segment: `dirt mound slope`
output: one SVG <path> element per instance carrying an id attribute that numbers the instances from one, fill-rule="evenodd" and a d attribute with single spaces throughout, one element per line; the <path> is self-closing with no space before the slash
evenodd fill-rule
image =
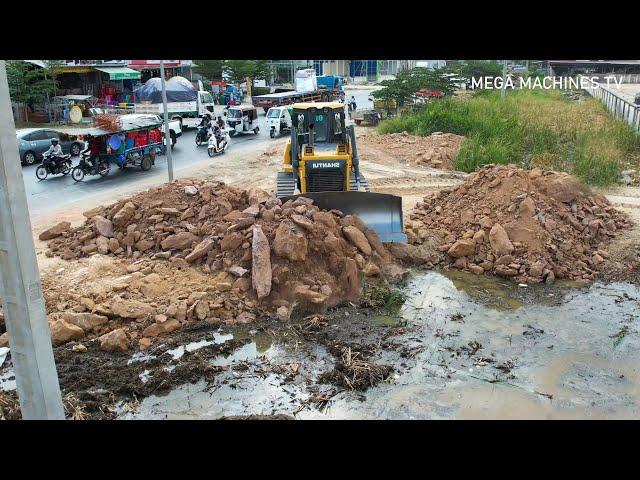
<path id="1" fill-rule="evenodd" d="M 111 205 L 85 212 L 86 222 L 77 228 L 53 228 L 46 231 L 57 236 L 49 241 L 46 256 L 59 256 L 67 260 L 95 257 L 107 260 L 102 267 L 98 261 L 87 264 L 87 269 L 73 280 L 71 272 L 62 272 L 44 280 L 48 311 L 56 313 L 49 318 L 57 323 L 53 341 L 60 344 L 90 335 L 104 335 L 118 329 L 125 331 L 103 339 L 106 349 L 127 349 L 130 340 L 147 338 L 140 344 L 146 347 L 155 338 L 179 329 L 185 322 L 205 320 L 212 323 L 247 323 L 261 316 L 289 318 L 292 313 L 315 312 L 349 301 L 356 301 L 361 295 L 361 278 L 366 277 L 371 281 L 396 282 L 408 272 L 396 262 L 373 232 L 356 216 L 346 216 L 338 211 L 322 211 L 305 197 L 283 203 L 260 190 L 243 191 L 218 182 L 184 180 L 170 185 L 164 185 Z M 121 258 L 124 262 L 116 266 L 107 256 Z"/>
<path id="2" fill-rule="evenodd" d="M 453 163 L 464 137 L 450 133 L 437 132 L 426 137 L 411 135 L 406 132 L 381 135 L 363 135 L 358 138 L 358 147 L 364 159 L 374 159 L 382 153 L 398 160 L 439 169 L 453 169 Z"/>
<path id="3" fill-rule="evenodd" d="M 599 268 L 609 256 L 607 249 L 608 242 L 622 230 L 631 227 L 631 221 L 613 207 L 604 196 L 589 193 L 576 178 L 567 174 L 535 169 L 530 171 L 511 166 L 489 165 L 472 173 L 464 183 L 455 189 L 446 189 L 426 197 L 412 211 L 407 231 L 411 244 L 427 244 L 439 252 L 430 259 L 434 264 L 449 265 L 479 274 L 488 272 L 527 283 L 551 282 L 556 278 L 593 281 Z"/>

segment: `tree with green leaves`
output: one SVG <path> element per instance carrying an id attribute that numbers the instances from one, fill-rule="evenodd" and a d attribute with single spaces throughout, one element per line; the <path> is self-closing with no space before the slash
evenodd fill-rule
<path id="1" fill-rule="evenodd" d="M 253 61 L 249 60 L 225 60 L 222 65 L 222 69 L 224 73 L 230 80 L 234 84 L 240 84 L 246 81 L 246 77 L 251 77 L 254 71 Z"/>
<path id="2" fill-rule="evenodd" d="M 8 60 L 6 63 L 6 68 L 10 94 L 12 101 L 23 104 L 25 109 L 25 118 L 28 122 L 28 107 L 38 103 L 42 103 L 55 93 L 57 86 L 56 73 L 53 72 L 58 64 L 54 61 L 45 62 L 45 68 L 20 60 Z"/>
<path id="3" fill-rule="evenodd" d="M 478 78 L 487 76 L 492 77 L 497 77 L 502 76 L 503 65 L 497 61 L 493 60 L 467 60 L 448 67 L 448 71 L 457 75 L 469 81 L 473 78 Z"/>
<path id="4" fill-rule="evenodd" d="M 421 67 L 417 67 L 410 70 L 399 72 L 393 80 L 385 80 L 379 83 L 383 88 L 372 93 L 375 98 L 385 101 L 394 100 L 398 108 L 403 106 L 409 102 L 415 100 L 417 92 L 422 89 L 438 90 L 444 95 L 448 95 L 452 93 L 455 88 L 450 78 L 445 75 L 446 72 L 442 69 L 432 69 Z"/>
<path id="5" fill-rule="evenodd" d="M 223 60 L 193 60 L 197 67 L 194 67 L 194 71 L 199 74 L 203 76 L 206 80 L 218 80 L 222 79 L 223 68 Z"/>
<path id="6" fill-rule="evenodd" d="M 248 76 L 251 80 L 251 85 L 252 87 L 255 80 L 267 80 L 271 75 L 271 66 L 267 60 L 224 60 L 222 66 L 223 73 L 228 76 L 232 83 L 239 84 L 245 82 Z"/>
<path id="7" fill-rule="evenodd" d="M 271 77 L 272 73 L 272 67 L 268 60 L 257 60 L 254 64 L 254 69 L 252 77 L 252 82 L 256 80 L 267 80 Z"/>

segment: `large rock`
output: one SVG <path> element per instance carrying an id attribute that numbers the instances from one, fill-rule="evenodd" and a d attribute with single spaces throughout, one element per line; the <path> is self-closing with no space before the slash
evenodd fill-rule
<path id="1" fill-rule="evenodd" d="M 116 227 L 121 228 L 125 227 L 135 213 L 136 207 L 132 202 L 126 202 L 116 213 L 113 217 L 113 223 Z"/>
<path id="2" fill-rule="evenodd" d="M 0 336 L 0 348 L 9 347 L 8 334 L 7 332 L 6 332 L 1 335 Z"/>
<path id="3" fill-rule="evenodd" d="M 108 322 L 108 317 L 91 313 L 84 313 L 64 312 L 62 319 L 65 321 L 81 328 L 86 333 L 97 329 Z"/>
<path id="4" fill-rule="evenodd" d="M 126 319 L 137 319 L 146 317 L 155 314 L 155 309 L 149 305 L 135 300 L 115 300 L 111 308 L 113 315 Z"/>
<path id="5" fill-rule="evenodd" d="M 244 235 L 239 232 L 233 232 L 228 234 L 222 239 L 220 243 L 220 247 L 221 251 L 225 251 L 234 250 L 238 248 L 244 241 Z"/>
<path id="6" fill-rule="evenodd" d="M 248 200 L 250 205 L 253 205 L 261 203 L 271 199 L 271 195 L 265 191 L 255 187 L 253 187 L 248 190 Z"/>
<path id="7" fill-rule="evenodd" d="M 259 299 L 267 297 L 271 293 L 272 271 L 270 257 L 270 246 L 267 238 L 262 230 L 261 226 L 257 225 L 253 227 L 252 252 L 252 285 Z"/>
<path id="8" fill-rule="evenodd" d="M 130 343 L 124 330 L 122 329 L 117 329 L 110 332 L 99 337 L 98 339 L 100 343 L 100 349 L 104 351 L 112 352 L 117 351 L 123 352 L 127 351 L 130 347 Z"/>
<path id="9" fill-rule="evenodd" d="M 426 245 L 416 245 L 397 243 L 392 243 L 388 245 L 389 250 L 394 257 L 406 264 L 413 265 L 420 265 L 431 262 L 432 263 L 436 263 L 440 257 L 430 248 Z"/>
<path id="10" fill-rule="evenodd" d="M 104 211 L 104 206 L 99 206 L 90 210 L 83 212 L 83 217 L 84 215 L 87 219 L 91 219 L 97 215 L 101 215 Z"/>
<path id="11" fill-rule="evenodd" d="M 489 239 L 491 247 L 499 256 L 504 255 L 510 254 L 514 251 L 514 247 L 509 238 L 508 234 L 500 224 L 496 222 L 491 229 L 489 235 Z"/>
<path id="12" fill-rule="evenodd" d="M 56 346 L 61 345 L 70 341 L 82 339 L 85 335 L 83 329 L 75 325 L 69 323 L 63 320 L 58 320 L 50 323 L 50 327 L 52 343 Z"/>
<path id="13" fill-rule="evenodd" d="M 451 256 L 455 258 L 465 257 L 474 254 L 476 245 L 475 241 L 471 238 L 472 239 L 465 239 L 457 240 L 449 249 L 447 253 Z"/>
<path id="14" fill-rule="evenodd" d="M 372 255 L 372 249 L 364 233 L 355 226 L 348 226 L 343 228 L 343 232 L 350 242 L 357 247 L 360 251 L 366 255 Z"/>
<path id="15" fill-rule="evenodd" d="M 330 229 L 334 229 L 337 228 L 337 223 L 333 214 L 323 211 L 318 211 L 313 214 L 313 220 L 318 223 L 324 224 L 326 226 Z"/>
<path id="16" fill-rule="evenodd" d="M 144 252 L 154 247 L 155 247 L 155 241 L 151 239 L 145 238 L 146 239 L 142 239 L 135 243 L 135 249 L 141 252 Z"/>
<path id="17" fill-rule="evenodd" d="M 198 320 L 205 320 L 209 314 L 210 310 L 209 303 L 205 300 L 198 300 L 194 308 L 194 312 Z M 163 322 L 157 322 L 160 323 L 165 323 Z"/>
<path id="18" fill-rule="evenodd" d="M 344 274 L 346 278 L 347 288 L 346 295 L 348 299 L 354 301 L 358 299 L 360 295 L 361 285 L 357 265 L 355 260 L 350 258 L 344 258 Z"/>
<path id="19" fill-rule="evenodd" d="M 274 253 L 279 257 L 286 258 L 292 261 L 305 261 L 308 247 L 308 242 L 305 236 L 293 222 L 289 221 L 283 221 L 277 228 L 273 246 Z"/>
<path id="20" fill-rule="evenodd" d="M 384 258 L 388 257 L 388 253 L 379 237 L 375 231 L 371 229 L 367 228 L 364 233 L 368 241 L 372 248 L 376 251 Z"/>
<path id="21" fill-rule="evenodd" d="M 199 259 L 215 247 L 215 241 L 211 238 L 207 238 L 198 244 L 190 254 L 185 257 L 185 260 L 190 263 L 195 261 Z"/>
<path id="22" fill-rule="evenodd" d="M 181 324 L 178 320 L 170 319 L 162 323 L 155 323 L 146 328 L 143 332 L 143 337 L 155 337 L 169 333 L 170 333 L 181 328 Z"/>
<path id="23" fill-rule="evenodd" d="M 299 226 L 310 232 L 314 232 L 314 225 L 312 221 L 310 220 L 305 216 L 297 214 L 292 214 L 291 218 L 295 224 L 296 223 Z"/>
<path id="24" fill-rule="evenodd" d="M 536 212 L 536 208 L 535 203 L 531 197 L 527 196 L 519 205 L 519 213 L 524 217 L 533 217 Z"/>
<path id="25" fill-rule="evenodd" d="M 539 176 L 533 180 L 534 185 L 544 193 L 563 203 L 571 203 L 581 191 L 582 187 L 579 179 L 578 178 L 565 173 L 553 173 L 555 174 Z"/>
<path id="26" fill-rule="evenodd" d="M 174 249 L 183 250 L 190 247 L 194 242 L 198 240 L 198 237 L 193 234 L 189 232 L 182 232 L 172 235 L 171 235 L 163 240 L 161 244 L 163 250 L 167 250 Z"/>
<path id="27" fill-rule="evenodd" d="M 327 296 L 322 293 L 311 290 L 309 286 L 304 284 L 300 285 L 297 285 L 294 290 L 294 293 L 296 301 L 306 304 L 320 305 L 326 302 Z"/>
<path id="28" fill-rule="evenodd" d="M 61 235 L 69 230 L 71 226 L 70 222 L 63 221 L 48 229 L 44 231 L 39 235 L 39 239 L 43 241 L 50 240 L 57 237 Z"/>
<path id="29" fill-rule="evenodd" d="M 93 216 L 94 226 L 95 232 L 99 235 L 109 238 L 113 237 L 114 233 L 114 229 L 113 224 L 110 220 L 100 215 Z"/>
<path id="30" fill-rule="evenodd" d="M 237 266 L 228 267 L 227 271 L 236 277 L 243 277 L 248 271 L 248 270 L 240 266 L 235 265 Z M 255 232 L 254 234 L 254 240 L 255 238 Z M 254 242 L 255 244 L 255 239 Z"/>
<path id="31" fill-rule="evenodd" d="M 96 238 L 96 243 L 97 251 L 101 254 L 105 255 L 109 253 L 109 239 L 101 235 Z"/>

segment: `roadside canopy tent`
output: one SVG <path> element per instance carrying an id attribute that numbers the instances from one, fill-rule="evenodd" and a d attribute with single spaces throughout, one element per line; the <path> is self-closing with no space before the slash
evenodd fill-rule
<path id="1" fill-rule="evenodd" d="M 108 74 L 110 80 L 120 80 L 141 79 L 141 73 L 135 70 L 125 67 L 95 67 L 96 70 L 103 72 Z"/>
<path id="2" fill-rule="evenodd" d="M 134 90 L 134 94 L 137 102 L 142 103 L 162 103 L 162 87 L 160 78 L 150 78 L 144 85 L 139 87 Z M 167 81 L 165 83 L 167 102 L 192 102 L 197 100 L 198 92 L 181 82 L 175 81 Z"/>

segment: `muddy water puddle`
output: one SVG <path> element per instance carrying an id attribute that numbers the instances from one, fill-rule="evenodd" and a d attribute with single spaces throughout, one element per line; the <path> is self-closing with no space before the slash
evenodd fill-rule
<path id="1" fill-rule="evenodd" d="M 334 359 L 323 345 L 304 340 L 283 342 L 273 333 L 243 327 L 216 333 L 218 342 L 246 338 L 249 342 L 226 356 L 213 358 L 214 365 L 228 367 L 212 384 L 203 382 L 180 386 L 163 396 L 147 396 L 134 411 L 122 412 L 119 418 L 218 418 L 223 416 L 289 414 L 301 419 L 364 418 L 408 419 L 487 418 L 634 418 L 640 413 L 640 338 L 638 331 L 640 316 L 640 287 L 621 283 L 585 285 L 570 282 L 548 286 L 521 286 L 497 279 L 458 272 L 414 272 L 404 289 L 408 299 L 396 315 L 371 315 L 364 319 L 339 311 L 331 313 L 330 330 L 339 322 L 367 322 L 375 333 L 390 331 L 389 340 L 402 349 L 381 348 L 374 360 L 394 366 L 387 380 L 361 393 L 316 383 L 320 374 L 334 367 Z M 216 340 L 212 337 L 175 350 L 194 348 Z M 364 340 L 370 334 L 363 324 Z"/>

